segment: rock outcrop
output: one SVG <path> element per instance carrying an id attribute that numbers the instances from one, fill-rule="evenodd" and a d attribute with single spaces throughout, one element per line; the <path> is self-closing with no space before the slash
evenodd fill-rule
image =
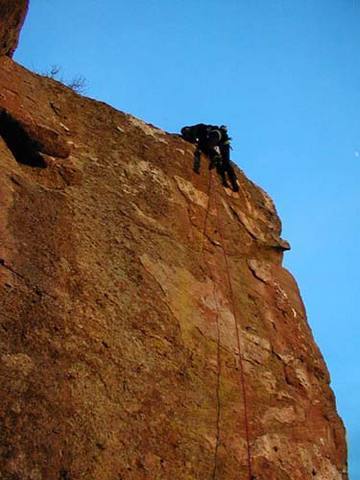
<path id="1" fill-rule="evenodd" d="M 347 480 L 344 428 L 338 416 L 326 366 L 312 336 L 296 282 L 280 263 L 288 244 L 280 238 L 281 225 L 271 198 L 238 170 L 240 192 L 236 194 L 220 186 L 219 179 L 204 166 L 200 177 L 192 173 L 193 145 L 104 104 L 80 96 L 59 83 L 31 73 L 4 56 L 0 60 L 0 407 L 0 478 L 6 480 L 95 480 L 186 479 L 249 480 L 251 474 L 255 480 Z"/>
<path id="2" fill-rule="evenodd" d="M 0 0 L 0 56 L 4 55 L 12 57 L 13 54 L 17 46 L 21 28 L 25 19 L 28 7 L 28 0 Z"/>

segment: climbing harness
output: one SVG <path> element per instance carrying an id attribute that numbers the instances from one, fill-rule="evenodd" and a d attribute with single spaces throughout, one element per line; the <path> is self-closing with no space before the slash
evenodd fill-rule
<path id="1" fill-rule="evenodd" d="M 234 292 L 232 284 L 227 253 L 225 247 L 224 238 L 222 232 L 222 226 L 220 221 L 219 210 L 216 187 L 215 192 L 214 199 L 216 220 L 220 238 L 220 244 L 223 254 L 228 286 L 230 294 L 230 302 L 232 306 L 232 311 L 234 319 L 237 342 L 237 346 L 239 362 L 239 381 L 243 399 L 244 411 L 244 423 L 245 437 L 247 449 L 247 458 L 248 480 L 252 480 L 255 478 L 252 473 L 252 466 L 250 440 L 248 409 L 246 383 L 243 362 L 243 355 L 241 346 L 240 329 L 235 304 Z M 221 370 L 221 341 L 220 318 L 220 310 L 216 293 L 214 277 L 210 266 L 205 257 L 204 248 L 207 226 L 211 203 L 211 197 L 213 170 L 209 173 L 208 192 L 207 190 L 208 198 L 207 207 L 205 213 L 200 252 L 203 262 L 207 265 L 209 274 L 213 284 L 213 293 L 216 310 L 217 350 L 217 392 L 216 396 L 217 404 L 217 434 L 215 450 L 214 454 L 215 458 L 213 474 L 213 480 L 217 479 L 217 456 L 220 443 L 220 409 L 221 405 L 220 392 Z"/>

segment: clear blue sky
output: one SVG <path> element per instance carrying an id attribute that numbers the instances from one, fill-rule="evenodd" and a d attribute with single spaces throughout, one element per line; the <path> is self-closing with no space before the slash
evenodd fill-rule
<path id="1" fill-rule="evenodd" d="M 283 222 L 284 236 L 293 246 L 285 262 L 299 283 L 307 309 L 310 323 L 330 370 L 339 410 L 347 426 L 349 440 L 352 480 L 360 480 L 360 385 L 358 364 L 360 347 L 359 323 L 360 165 L 360 0 L 134 0 L 130 1 L 116 0 L 31 0 L 31 8 L 15 59 L 31 69 L 45 71 L 55 64 L 62 66 L 64 76 L 69 80 L 79 73 L 88 79 L 87 94 L 170 131 L 177 131 L 185 124 L 203 122 L 227 124 L 234 139 L 233 158 L 251 179 L 267 190 L 274 199 Z"/>

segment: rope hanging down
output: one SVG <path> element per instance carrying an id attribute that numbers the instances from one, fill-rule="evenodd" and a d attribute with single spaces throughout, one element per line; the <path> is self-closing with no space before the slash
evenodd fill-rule
<path id="1" fill-rule="evenodd" d="M 228 257 L 226 253 L 224 239 L 222 231 L 222 226 L 220 220 L 217 197 L 217 193 L 215 190 L 215 206 L 217 221 L 217 225 L 220 237 L 220 246 L 223 252 L 230 295 L 230 299 L 232 307 L 232 311 L 234 319 L 237 342 L 239 365 L 239 380 L 243 395 L 244 413 L 244 424 L 247 448 L 248 480 L 254 480 L 252 472 L 251 448 L 250 443 L 249 420 L 248 412 L 247 393 L 245 375 L 243 363 L 243 357 L 241 345 L 241 340 L 239 323 L 235 303 L 234 291 L 232 284 L 229 266 Z"/>
<path id="2" fill-rule="evenodd" d="M 228 258 L 226 252 L 219 213 L 219 208 L 217 198 L 217 192 L 215 189 L 215 208 L 217 227 L 220 237 L 220 244 L 223 254 L 230 296 L 230 302 L 232 306 L 232 310 L 235 326 L 240 371 L 239 378 L 240 387 L 242 392 L 244 407 L 244 425 L 247 449 L 248 480 L 255 480 L 252 471 L 252 467 L 250 439 L 247 394 L 240 335 L 240 331 L 235 304 L 234 292 L 231 279 Z M 216 480 L 217 468 L 217 454 L 220 441 L 220 386 L 221 364 L 221 332 L 219 323 L 220 311 L 216 295 L 214 278 L 210 266 L 205 258 L 204 251 L 204 243 L 206 235 L 207 223 L 211 204 L 212 176 L 212 170 L 209 175 L 208 190 L 208 199 L 203 228 L 200 254 L 204 262 L 208 268 L 209 274 L 214 286 L 214 297 L 216 309 L 217 345 L 217 439 L 215 449 L 215 461 L 213 473 L 213 480 Z"/>

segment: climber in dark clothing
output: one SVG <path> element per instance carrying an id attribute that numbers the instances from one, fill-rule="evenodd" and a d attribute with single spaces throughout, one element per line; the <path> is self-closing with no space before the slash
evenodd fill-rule
<path id="1" fill-rule="evenodd" d="M 194 161 L 194 171 L 200 174 L 200 160 L 201 152 L 208 156 L 210 161 L 209 165 L 209 169 L 215 168 L 220 176 L 225 187 L 229 186 L 225 175 L 227 172 L 233 191 L 238 191 L 239 189 L 235 172 L 230 159 L 230 138 L 224 125 L 220 127 L 211 125 L 201 124 L 183 127 L 181 131 L 182 137 L 187 141 L 196 144 L 197 148 L 195 152 Z"/>

